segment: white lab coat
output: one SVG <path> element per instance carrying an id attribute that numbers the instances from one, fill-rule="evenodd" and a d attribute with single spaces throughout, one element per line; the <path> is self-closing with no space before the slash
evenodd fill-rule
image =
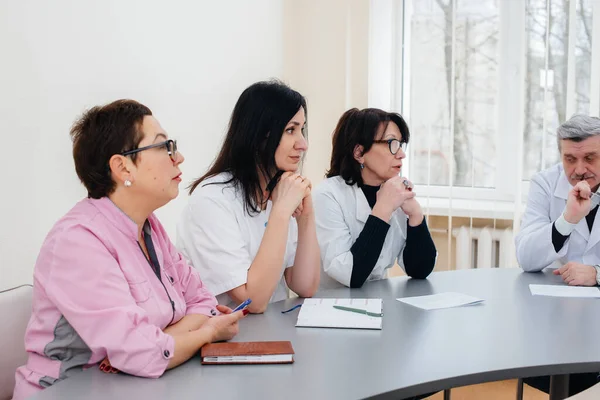
<path id="1" fill-rule="evenodd" d="M 318 242 L 320 246 L 321 256 L 321 274 L 320 289 L 326 289 L 345 286 L 349 287 L 353 268 L 353 256 L 350 250 L 352 246 L 357 239 L 372 211 L 363 192 L 356 184 L 351 186 L 347 184 L 339 175 L 325 180 L 319 184 L 313 193 Z M 407 215 L 399 208 L 392 215 L 388 232 L 378 260 L 367 280 L 376 280 L 386 278 L 388 269 L 394 266 L 397 259 L 399 266 L 404 269 L 402 253 L 405 247 L 407 232 Z"/>
<path id="2" fill-rule="evenodd" d="M 568 194 L 572 187 L 565 174 L 561 163 L 559 163 L 537 174 L 532 178 L 526 210 L 522 218 L 521 229 L 515 240 L 517 259 L 522 269 L 526 271 L 539 271 L 552 264 L 557 267 L 573 261 L 587 265 L 593 265 L 600 264 L 600 223 L 599 218 L 600 213 L 596 215 L 591 234 L 585 217 L 581 220 L 557 254 L 552 243 L 552 227 L 555 220 L 559 218 L 565 208 Z"/>
<path id="3" fill-rule="evenodd" d="M 260 247 L 269 216 L 272 209 L 272 202 L 268 201 L 267 208 L 256 215 L 248 216 L 243 199 L 243 193 L 229 184 L 214 184 L 214 182 L 223 182 L 231 179 L 231 173 L 221 173 L 202 182 L 193 192 L 177 226 L 177 246 L 182 253 L 199 272 L 203 282 L 210 292 L 217 296 L 218 303 L 233 306 L 233 302 L 226 292 L 246 283 L 248 271 Z M 295 219 L 290 218 L 285 254 L 280 273 L 280 281 L 269 302 L 287 299 L 287 286 L 283 275 L 286 268 L 293 266 L 297 244 L 298 231 Z"/>

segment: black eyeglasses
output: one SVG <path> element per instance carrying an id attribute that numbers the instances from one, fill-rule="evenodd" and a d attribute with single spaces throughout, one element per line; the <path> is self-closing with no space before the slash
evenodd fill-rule
<path id="1" fill-rule="evenodd" d="M 172 161 L 176 161 L 177 157 L 177 141 L 169 139 L 163 142 L 150 145 L 128 151 L 121 153 L 122 156 L 125 156 L 137 153 L 146 150 L 154 148 L 165 147 Z"/>
<path id="2" fill-rule="evenodd" d="M 400 140 L 396 139 L 389 139 L 385 140 L 374 140 L 374 143 L 387 143 L 390 151 L 392 155 L 395 155 L 401 149 L 402 149 L 404 153 L 406 151 L 407 143 L 405 142 L 401 142 Z"/>

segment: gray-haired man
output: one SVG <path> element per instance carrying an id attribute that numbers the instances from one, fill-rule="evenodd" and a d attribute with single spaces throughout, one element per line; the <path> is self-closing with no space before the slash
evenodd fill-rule
<path id="1" fill-rule="evenodd" d="M 522 220 L 521 230 L 515 239 L 517 259 L 522 269 L 529 272 L 540 271 L 551 264 L 558 267 L 554 272 L 570 285 L 593 286 L 600 283 L 600 221 L 596 221 L 600 194 L 595 194 L 600 186 L 600 119 L 583 115 L 575 115 L 557 129 L 557 139 L 562 162 L 538 173 L 532 178 L 527 207 Z M 572 374 L 570 380 L 570 395 L 577 393 L 596 383 L 598 374 Z M 524 380 L 525 382 L 548 393 L 549 377 L 538 377 Z"/>

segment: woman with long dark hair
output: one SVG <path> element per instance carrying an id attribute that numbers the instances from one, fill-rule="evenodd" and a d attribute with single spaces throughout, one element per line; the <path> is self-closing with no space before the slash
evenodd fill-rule
<path id="1" fill-rule="evenodd" d="M 238 303 L 250 298 L 252 302 L 248 309 L 254 313 L 264 312 L 269 302 L 286 299 L 287 287 L 302 297 L 311 297 L 318 287 L 320 255 L 317 241 L 310 182 L 298 172 L 308 146 L 305 135 L 306 113 L 307 109 L 304 97 L 281 82 L 269 81 L 254 83 L 242 93 L 235 106 L 224 142 L 219 154 L 208 171 L 190 186 L 190 202 L 185 209 L 177 230 L 179 247 L 198 270 L 206 285 L 222 304 Z"/>

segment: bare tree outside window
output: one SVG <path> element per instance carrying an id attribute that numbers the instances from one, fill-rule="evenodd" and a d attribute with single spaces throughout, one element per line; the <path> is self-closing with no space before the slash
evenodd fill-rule
<path id="1" fill-rule="evenodd" d="M 527 51 L 526 55 L 527 69 L 525 91 L 525 118 L 523 178 L 527 180 L 535 173 L 559 161 L 558 149 L 556 139 L 556 128 L 571 115 L 566 115 L 567 67 L 569 32 L 569 2 L 565 0 L 528 0 L 526 17 Z M 590 68 L 591 64 L 591 35 L 592 13 L 591 0 L 577 0 L 575 55 L 576 97 L 576 112 L 589 113 Z"/>
<path id="2" fill-rule="evenodd" d="M 553 164 L 559 160 L 555 134 L 557 126 L 570 117 L 566 112 L 567 64 L 569 37 L 569 2 L 565 0 L 417 0 L 412 2 L 413 12 L 405 25 L 410 31 L 410 56 L 407 60 L 410 65 L 410 124 L 413 134 L 410 147 L 411 155 L 411 178 L 418 184 L 449 185 L 452 170 L 452 185 L 494 188 L 497 163 L 506 156 L 496 154 L 496 143 L 510 133 L 498 131 L 497 118 L 516 118 L 522 116 L 498 115 L 497 98 L 502 85 L 498 78 L 499 43 L 499 1 L 524 1 L 526 5 L 526 66 L 524 110 L 524 151 L 523 178 L 528 179 L 536 172 Z M 592 21 L 592 0 L 571 0 L 577 2 L 575 53 L 575 68 L 576 112 L 589 113 Z"/>
<path id="3" fill-rule="evenodd" d="M 410 24 L 411 34 L 411 125 L 415 140 L 411 142 L 412 150 L 413 179 L 418 183 L 427 184 L 448 185 L 452 165 L 452 182 L 456 186 L 494 187 L 497 129 L 495 101 L 498 89 L 498 0 L 419 0 L 414 3 L 414 13 Z M 452 128 L 453 128 L 453 150 L 451 155 Z"/>

